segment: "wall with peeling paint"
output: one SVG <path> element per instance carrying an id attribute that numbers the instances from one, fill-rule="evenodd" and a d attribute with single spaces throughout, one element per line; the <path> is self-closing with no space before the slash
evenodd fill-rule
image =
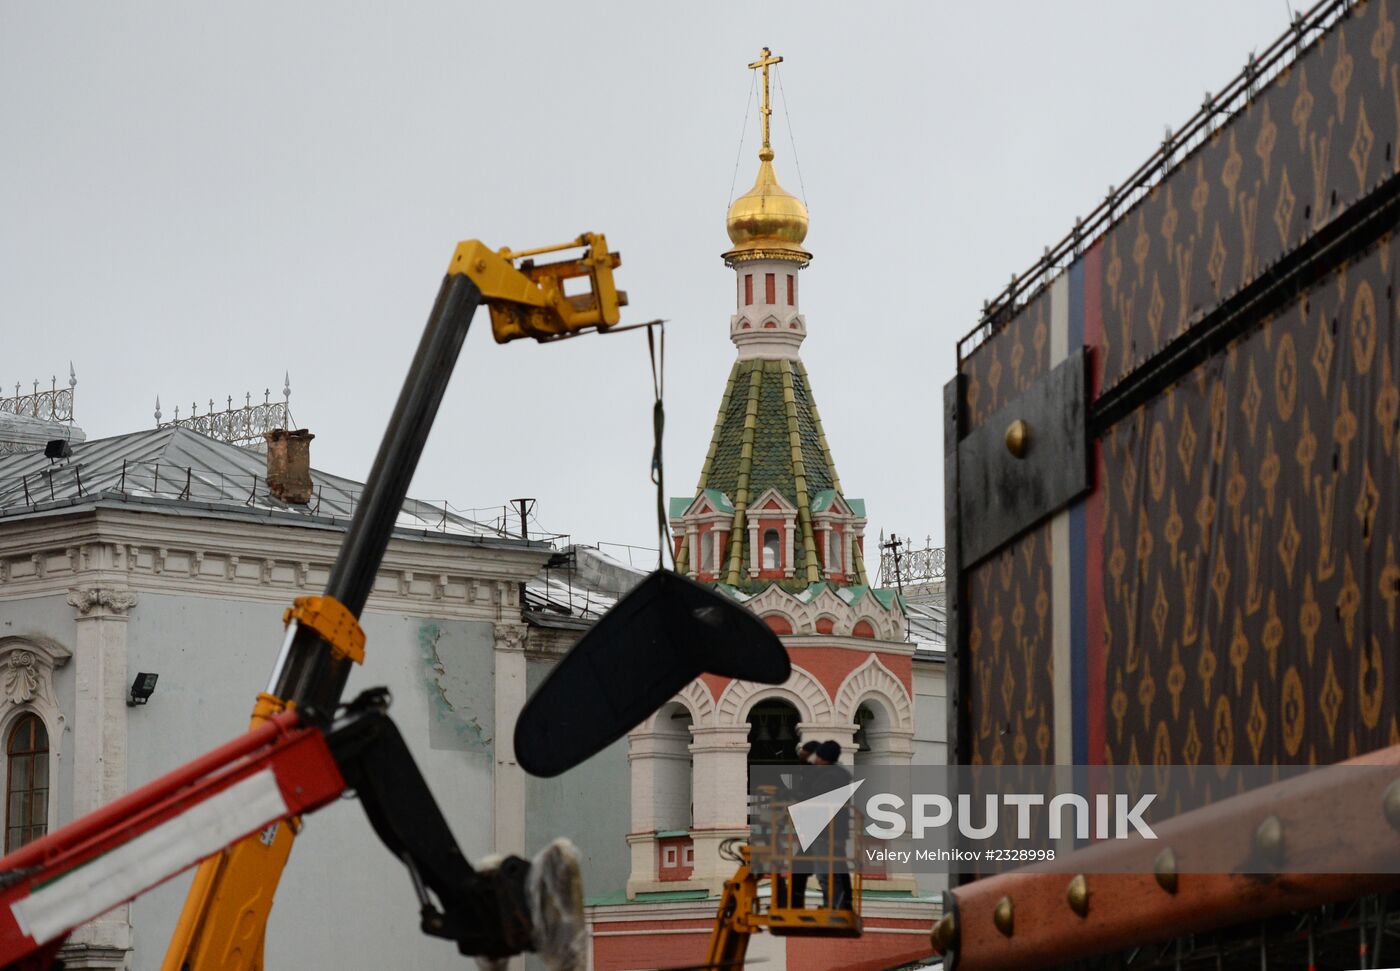
<path id="1" fill-rule="evenodd" d="M 490 758 L 494 733 L 494 670 L 493 625 L 485 622 L 416 619 L 412 621 L 418 649 L 414 670 L 419 674 L 421 694 L 427 706 L 429 747 L 436 750 L 484 753 Z"/>

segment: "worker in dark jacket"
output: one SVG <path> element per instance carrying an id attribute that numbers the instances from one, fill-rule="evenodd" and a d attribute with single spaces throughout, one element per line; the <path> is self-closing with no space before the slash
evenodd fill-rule
<path id="1" fill-rule="evenodd" d="M 818 867 L 818 880 L 822 887 L 825 906 L 834 909 L 850 909 L 852 892 L 850 873 L 851 862 L 848 857 L 849 823 L 849 807 L 843 807 L 832 819 L 826 831 L 812 846 L 814 854 L 828 858 Z M 839 743 L 833 740 L 826 740 L 818 747 L 812 764 L 820 766 L 834 766 L 838 771 L 827 774 L 821 787 L 825 792 L 850 783 L 852 774 L 839 763 L 842 750 Z"/>
<path id="2" fill-rule="evenodd" d="M 804 872 L 790 874 L 792 894 L 788 894 L 788 879 L 774 875 L 774 898 L 778 907 L 782 908 L 791 907 L 802 908 L 805 904 L 805 891 L 809 874 Z M 814 740 L 804 743 L 798 752 L 799 763 L 803 765 L 812 764 L 820 743 Z M 800 782 L 795 780 L 793 785 L 783 795 L 788 802 L 797 802 L 804 798 Z"/>

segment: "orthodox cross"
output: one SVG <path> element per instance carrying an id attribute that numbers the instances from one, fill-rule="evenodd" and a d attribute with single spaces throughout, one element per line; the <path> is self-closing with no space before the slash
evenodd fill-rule
<path id="1" fill-rule="evenodd" d="M 769 47 L 764 47 L 758 60 L 748 65 L 750 70 L 762 69 L 762 99 L 761 106 L 762 138 L 762 149 L 771 153 L 770 136 L 770 121 L 771 111 L 769 93 L 769 67 L 783 62 L 783 57 L 772 55 Z"/>
<path id="2" fill-rule="evenodd" d="M 896 534 L 891 534 L 889 541 L 882 544 L 882 549 L 890 552 L 893 564 L 897 586 L 902 594 L 902 579 L 900 567 L 900 554 L 899 550 L 901 546 L 905 545 L 904 541 L 899 540 Z"/>

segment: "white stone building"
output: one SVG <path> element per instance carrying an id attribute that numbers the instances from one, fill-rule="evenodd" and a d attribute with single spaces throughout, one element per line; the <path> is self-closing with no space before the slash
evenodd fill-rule
<path id="1" fill-rule="evenodd" d="M 244 731 L 255 695 L 263 689 L 280 641 L 282 612 L 297 595 L 321 592 L 361 486 L 314 470 L 314 496 L 307 506 L 288 505 L 269 496 L 263 456 L 177 427 L 74 443 L 71 458 L 51 462 L 40 450 L 0 456 L 0 713 L 7 838 L 17 842 L 61 825 Z M 625 883 L 626 745 L 616 745 L 579 769 L 553 780 L 528 779 L 514 763 L 508 742 L 523 699 L 617 591 L 590 590 L 591 614 L 560 602 L 560 554 L 547 543 L 522 541 L 434 506 L 407 501 L 362 620 L 368 639 L 366 664 L 354 672 L 346 697 L 372 685 L 388 685 L 395 699 L 391 712 L 470 860 L 497 851 L 531 853 L 556 835 L 570 836 L 582 848 L 587 879 L 604 886 Z M 268 966 L 460 968 L 463 959 L 448 942 L 423 937 L 408 875 L 378 842 L 357 804 L 347 799 L 308 818 L 283 878 L 267 933 Z M 187 887 L 188 874 L 75 932 L 65 955 L 70 967 L 158 968 Z M 129 688 L 138 671 L 160 676 L 147 704 L 128 707 Z M 540 575 L 553 560 L 552 584 Z"/>

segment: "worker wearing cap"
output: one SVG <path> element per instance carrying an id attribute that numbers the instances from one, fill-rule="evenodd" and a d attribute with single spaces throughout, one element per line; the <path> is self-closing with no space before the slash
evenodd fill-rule
<path id="1" fill-rule="evenodd" d="M 849 817 L 845 808 L 835 814 L 825 833 L 812 846 L 815 854 L 828 857 L 818 872 L 818 879 L 823 891 L 824 905 L 833 909 L 851 909 L 852 888 L 847 853 L 849 830 Z M 821 766 L 836 766 L 842 781 L 825 780 L 822 787 L 826 791 L 851 781 L 851 773 L 839 762 L 842 750 L 840 744 L 834 740 L 826 740 L 818 746 L 811 764 Z"/>
<path id="2" fill-rule="evenodd" d="M 809 874 L 804 871 L 790 874 L 791 890 L 791 900 L 788 891 L 788 880 L 778 875 L 774 879 L 774 898 L 779 908 L 793 907 L 800 908 L 804 906 L 806 886 Z M 797 754 L 799 763 L 806 765 L 813 764 L 820 743 L 813 739 L 803 744 Z M 795 802 L 803 798 L 800 780 L 796 780 L 786 795 L 789 800 Z"/>

